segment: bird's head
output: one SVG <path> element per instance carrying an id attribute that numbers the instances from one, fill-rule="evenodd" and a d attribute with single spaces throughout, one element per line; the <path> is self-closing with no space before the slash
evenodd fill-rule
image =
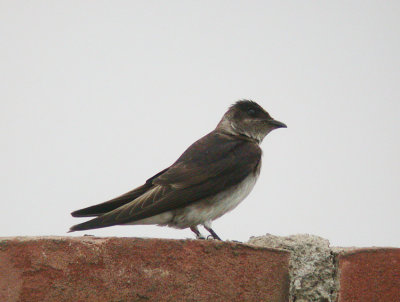
<path id="1" fill-rule="evenodd" d="M 217 129 L 235 135 L 242 135 L 255 140 L 260 143 L 268 133 L 277 128 L 286 128 L 287 126 L 283 123 L 273 119 L 262 107 L 255 102 L 250 100 L 240 100 L 231 106 L 227 112 L 224 115 L 217 127 Z"/>

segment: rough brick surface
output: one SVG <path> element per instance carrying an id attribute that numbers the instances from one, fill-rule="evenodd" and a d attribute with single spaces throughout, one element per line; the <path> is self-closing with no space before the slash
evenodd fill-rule
<path id="1" fill-rule="evenodd" d="M 347 251 L 343 251 L 338 255 L 339 275 L 340 284 L 339 297 L 338 301 L 341 302 L 394 302 L 400 301 L 400 248 L 371 248 L 369 249 L 358 249 Z"/>
<path id="2" fill-rule="evenodd" d="M 145 301 L 287 301 L 289 288 L 289 253 L 281 250 L 253 247 L 237 243 L 193 240 L 170 240 L 123 238 L 63 237 L 45 238 L 4 238 L 0 240 L 0 301 Z"/>
<path id="3" fill-rule="evenodd" d="M 264 247 L 285 249 L 291 252 L 290 269 L 290 302 L 309 302 L 313 301 L 322 302 L 331 302 L 336 301 L 336 292 L 337 288 L 336 275 L 336 270 L 334 262 L 334 255 L 330 248 L 328 240 L 317 236 L 306 234 L 301 234 L 283 237 L 266 234 L 267 235 L 256 237 L 251 237 L 248 243 Z"/>

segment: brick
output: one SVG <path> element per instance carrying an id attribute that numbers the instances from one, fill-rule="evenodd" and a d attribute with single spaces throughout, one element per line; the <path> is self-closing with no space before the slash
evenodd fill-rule
<path id="1" fill-rule="evenodd" d="M 338 256 L 339 280 L 340 286 L 338 298 L 338 302 L 355 302 L 359 301 L 366 302 L 394 302 L 400 301 L 400 248 L 368 248 L 366 249 L 358 249 L 341 252 Z"/>
<path id="2" fill-rule="evenodd" d="M 62 237 L 28 238 L 4 238 L 0 240 L 0 301 L 150 301 L 288 301 L 289 280 L 289 253 L 278 249 L 261 248 L 229 242 L 221 242 L 202 240 L 171 240 L 127 238 Z"/>

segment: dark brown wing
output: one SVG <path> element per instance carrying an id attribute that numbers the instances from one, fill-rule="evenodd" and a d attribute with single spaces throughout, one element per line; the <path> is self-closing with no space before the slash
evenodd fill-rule
<path id="1" fill-rule="evenodd" d="M 98 228 L 127 223 L 146 218 L 187 205 L 225 190 L 239 183 L 252 173 L 256 173 L 261 157 L 261 149 L 255 144 L 245 140 L 233 139 L 228 136 L 212 132 L 189 147 L 175 163 L 167 170 L 152 180 L 153 186 L 145 193 L 134 200 L 110 212 L 84 223 L 72 227 L 70 231 Z"/>
<path id="2" fill-rule="evenodd" d="M 159 176 L 168 170 L 167 168 L 147 180 L 145 184 L 126 193 L 108 201 L 92 206 L 75 211 L 70 214 L 74 217 L 87 217 L 98 216 L 111 211 L 124 205 L 134 200 L 145 193 L 153 187 L 153 182 L 152 184 L 153 179 Z"/>

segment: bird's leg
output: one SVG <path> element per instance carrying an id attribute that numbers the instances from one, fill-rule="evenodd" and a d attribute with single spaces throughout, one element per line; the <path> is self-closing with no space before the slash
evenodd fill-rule
<path id="1" fill-rule="evenodd" d="M 212 228 L 207 226 L 204 226 L 205 228 L 211 235 L 214 239 L 222 241 L 220 237 L 216 234 Z"/>
<path id="2" fill-rule="evenodd" d="M 198 226 L 191 226 L 190 228 L 192 232 L 194 232 L 196 235 L 196 239 L 205 239 L 205 238 L 200 232 L 197 227 Z"/>

